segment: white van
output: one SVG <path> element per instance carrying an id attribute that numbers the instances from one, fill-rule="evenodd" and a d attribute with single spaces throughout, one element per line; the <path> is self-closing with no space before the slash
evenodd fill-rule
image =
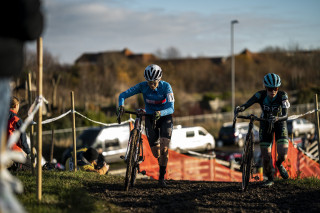
<path id="1" fill-rule="evenodd" d="M 122 155 L 125 155 L 127 147 L 130 134 L 130 131 L 129 124 L 122 125 L 120 124 L 121 125 L 110 126 L 112 127 L 103 128 L 97 136 L 93 145 L 91 146 L 94 148 L 102 148 L 102 154 L 107 162 L 111 163 L 123 160 L 119 157 Z"/>
<path id="2" fill-rule="evenodd" d="M 184 128 L 179 125 L 173 129 L 172 137 L 170 143 L 169 148 L 178 152 L 195 151 L 211 150 L 216 147 L 215 146 L 215 141 L 213 136 L 209 133 L 202 127 L 198 126 L 194 127 L 184 127 Z"/>

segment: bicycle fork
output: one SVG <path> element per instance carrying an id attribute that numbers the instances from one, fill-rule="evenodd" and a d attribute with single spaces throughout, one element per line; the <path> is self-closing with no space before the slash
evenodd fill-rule
<path id="1" fill-rule="evenodd" d="M 143 150 L 141 134 L 140 132 L 139 136 L 138 143 L 136 147 L 135 148 L 135 153 L 137 153 L 134 157 L 134 163 L 135 161 L 134 167 L 137 167 L 137 171 L 143 175 L 147 174 L 146 173 L 146 171 L 144 170 L 141 171 L 140 168 L 140 164 L 144 161 L 143 154 Z M 126 156 L 120 156 L 120 158 L 124 160 L 127 164 L 127 158 L 129 153 L 129 149 L 132 142 L 133 141 L 129 140 L 128 143 L 127 149 L 125 155 Z M 141 156 L 140 154 L 140 150 L 142 151 Z"/>
<path id="2" fill-rule="evenodd" d="M 142 174 L 143 175 L 147 174 L 146 173 L 146 171 L 144 170 L 141 171 L 140 168 L 140 164 L 144 161 L 143 154 L 143 146 L 142 142 L 143 144 L 142 140 L 141 135 L 140 133 L 139 140 L 138 139 L 139 143 L 140 144 L 136 147 L 136 151 L 137 155 L 136 157 L 139 159 L 135 160 L 135 161 L 137 165 L 136 165 L 138 169 L 138 173 Z M 140 149 L 141 151 L 141 156 L 140 153 Z"/>

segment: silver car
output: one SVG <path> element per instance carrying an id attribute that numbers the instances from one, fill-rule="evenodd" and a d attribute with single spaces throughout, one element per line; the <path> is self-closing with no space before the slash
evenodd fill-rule
<path id="1" fill-rule="evenodd" d="M 217 142 L 218 147 L 219 146 L 228 145 L 236 145 L 240 147 L 243 147 L 245 142 L 246 136 L 246 135 L 248 131 L 249 122 L 240 122 L 236 123 L 236 126 L 234 130 L 231 122 L 226 122 L 228 123 L 224 123 L 219 132 L 219 138 Z M 255 124 L 253 127 L 254 142 L 259 142 L 259 129 Z"/>
<path id="2" fill-rule="evenodd" d="M 314 134 L 315 132 L 315 124 L 314 124 L 307 120 L 302 118 L 297 118 L 299 119 L 289 120 L 287 121 L 288 133 L 289 135 L 293 134 L 295 138 L 296 137 L 297 137 L 304 134 Z"/>

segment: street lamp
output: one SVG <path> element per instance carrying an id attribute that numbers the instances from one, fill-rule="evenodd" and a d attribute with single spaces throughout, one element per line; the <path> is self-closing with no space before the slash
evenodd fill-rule
<path id="1" fill-rule="evenodd" d="M 235 106 L 235 70 L 234 53 L 234 24 L 240 23 L 237 21 L 239 20 L 232 20 L 231 23 L 231 63 L 232 61 L 231 67 L 232 77 L 231 75 L 232 91 L 232 112 L 234 112 Z"/>

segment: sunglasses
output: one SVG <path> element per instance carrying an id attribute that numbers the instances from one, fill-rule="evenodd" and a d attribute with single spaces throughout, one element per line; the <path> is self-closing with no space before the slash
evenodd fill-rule
<path id="1" fill-rule="evenodd" d="M 271 92 L 272 91 L 278 91 L 279 88 L 277 87 L 272 88 L 268 87 L 267 86 L 267 90 Z"/>

